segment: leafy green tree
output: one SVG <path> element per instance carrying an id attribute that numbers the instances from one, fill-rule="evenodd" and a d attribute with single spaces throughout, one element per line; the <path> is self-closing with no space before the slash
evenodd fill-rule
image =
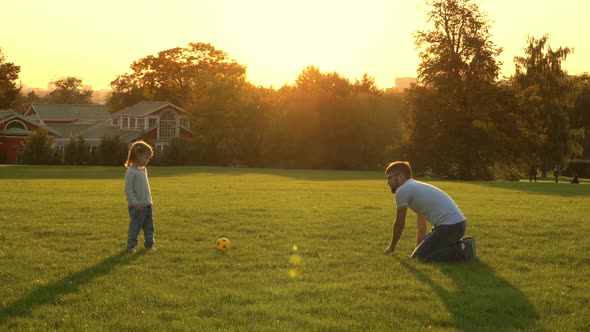
<path id="1" fill-rule="evenodd" d="M 374 86 L 374 79 L 364 74 L 362 81 L 356 80 L 354 85 L 336 73 L 322 73 L 317 67 L 307 67 L 300 73 L 294 86 L 283 86 L 275 95 L 267 116 L 268 128 L 264 134 L 262 159 L 267 166 L 301 168 L 358 169 L 374 169 L 382 166 L 391 156 L 400 137 L 401 131 L 400 113 L 401 109 L 401 95 L 384 95 Z"/>
<path id="2" fill-rule="evenodd" d="M 219 80 L 195 95 L 187 109 L 192 119 L 192 131 L 198 135 L 194 139 L 195 149 L 198 153 L 200 163 L 216 165 L 226 165 L 240 163 L 246 161 L 240 161 L 239 146 L 240 134 L 252 129 L 239 121 L 245 119 L 251 110 L 249 101 L 245 100 L 246 88 L 245 82 L 234 82 L 232 78 L 227 80 Z"/>
<path id="3" fill-rule="evenodd" d="M 116 112 L 128 106 L 130 106 L 147 99 L 144 95 L 144 89 L 139 84 L 134 75 L 129 74 L 118 75 L 115 80 L 111 82 L 112 93 L 106 104 L 107 109 L 111 113 Z"/>
<path id="4" fill-rule="evenodd" d="M 121 75 L 111 83 L 113 93 L 108 105 L 120 108 L 134 104 L 141 95 L 145 100 L 168 101 L 182 107 L 186 107 L 194 95 L 207 90 L 221 81 L 232 81 L 238 83 L 245 80 L 245 67 L 230 59 L 226 53 L 209 44 L 203 43 L 189 43 L 185 48 L 178 47 L 158 52 L 157 56 L 150 55 L 133 62 L 131 66 L 132 73 Z"/>
<path id="5" fill-rule="evenodd" d="M 409 110 L 413 113 L 409 118 L 409 128 L 405 146 L 409 157 L 414 163 L 418 172 L 429 168 L 440 174 L 462 179 L 490 178 L 489 166 L 493 163 L 494 144 L 485 121 L 495 109 L 495 83 L 499 70 L 499 64 L 496 59 L 502 50 L 491 41 L 489 20 L 479 9 L 478 5 L 469 0 L 434 0 L 429 3 L 430 8 L 427 14 L 427 20 L 431 25 L 431 29 L 416 32 L 415 41 L 421 61 L 418 68 L 419 84 L 408 92 Z"/>
<path id="6" fill-rule="evenodd" d="M 23 149 L 23 162 L 27 164 L 50 164 L 53 160 L 53 150 L 52 146 L 53 142 L 53 138 L 45 129 L 39 129 L 32 132 L 31 134 L 25 141 Z"/>
<path id="7" fill-rule="evenodd" d="M 570 126 L 573 130 L 577 130 L 577 134 L 583 136 L 580 148 L 582 149 L 581 157 L 585 159 L 590 159 L 590 74 L 587 73 L 577 76 L 577 82 L 579 93 L 575 100 L 573 108 L 569 110 Z"/>
<path id="8" fill-rule="evenodd" d="M 93 92 L 92 90 L 84 90 L 82 84 L 82 80 L 75 77 L 65 77 L 54 80 L 50 83 L 56 88 L 50 92 L 45 98 L 47 102 L 61 104 L 92 104 L 91 100 Z"/>
<path id="9" fill-rule="evenodd" d="M 575 81 L 561 67 L 562 63 L 573 50 L 567 47 L 553 50 L 548 43 L 549 35 L 545 35 L 540 38 L 528 37 L 524 56 L 516 56 L 514 59 L 516 70 L 513 80 L 515 88 L 520 91 L 525 90 L 533 91 L 532 96 L 539 100 L 538 113 L 541 123 L 541 127 L 546 131 L 546 139 L 534 153 L 539 156 L 544 165 L 551 167 L 555 162 L 564 165 L 576 149 L 576 133 L 570 131 L 570 127 L 568 109 L 573 106 L 577 92 Z"/>
<path id="10" fill-rule="evenodd" d="M 15 81 L 18 79 L 20 71 L 20 66 L 18 66 L 13 63 L 7 61 L 6 56 L 2 48 L 0 48 L 0 109 L 8 109 L 19 95 L 20 89 L 16 87 Z"/>

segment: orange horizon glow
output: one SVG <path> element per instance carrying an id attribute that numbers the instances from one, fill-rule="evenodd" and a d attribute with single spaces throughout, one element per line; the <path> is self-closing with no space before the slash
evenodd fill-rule
<path id="1" fill-rule="evenodd" d="M 109 84 L 118 75 L 130 72 L 129 67 L 133 61 L 166 49 L 185 46 L 192 41 L 210 43 L 247 68 L 247 79 L 254 84 L 278 88 L 285 84 L 292 84 L 306 66 L 316 66 L 323 72 L 335 72 L 353 81 L 365 73 L 375 78 L 379 88 L 393 87 L 396 77 L 415 77 L 419 61 L 412 34 L 416 30 L 426 27 L 423 1 L 371 0 L 360 2 L 289 0 L 213 1 L 169 0 L 165 2 L 132 0 L 128 1 L 106 0 L 91 3 L 72 0 L 41 1 L 37 0 L 23 2 L 10 0 L 2 5 L 7 15 L 0 23 L 1 38 L 0 45 L 9 61 L 21 67 L 19 79 L 26 87 L 46 88 L 50 81 L 60 77 L 75 76 L 95 90 L 110 89 Z M 513 56 L 522 55 L 527 35 L 539 37 L 548 32 L 551 47 L 573 47 L 575 52 L 562 64 L 572 75 L 590 71 L 590 36 L 579 30 L 590 7 L 586 1 L 564 0 L 557 3 L 548 0 L 530 1 L 487 0 L 478 2 L 492 23 L 492 42 L 504 49 L 498 60 L 503 61 L 501 76 L 511 76 L 514 71 Z"/>

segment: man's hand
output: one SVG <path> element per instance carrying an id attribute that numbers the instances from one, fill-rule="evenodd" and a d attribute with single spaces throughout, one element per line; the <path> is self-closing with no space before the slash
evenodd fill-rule
<path id="1" fill-rule="evenodd" d="M 393 252 L 394 251 L 394 247 L 390 246 L 389 247 L 385 249 L 383 253 L 386 255 L 387 255 Z"/>
<path id="2" fill-rule="evenodd" d="M 143 209 L 143 207 L 141 205 L 137 204 L 138 205 L 134 205 L 134 210 L 137 211 L 142 211 Z"/>

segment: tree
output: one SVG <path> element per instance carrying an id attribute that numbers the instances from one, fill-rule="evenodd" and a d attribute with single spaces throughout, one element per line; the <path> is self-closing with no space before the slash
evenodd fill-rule
<path id="1" fill-rule="evenodd" d="M 14 100 L 18 97 L 21 88 L 17 88 L 15 82 L 18 79 L 20 71 L 20 66 L 15 65 L 14 63 L 8 62 L 2 48 L 0 48 L 0 110 L 4 109 L 8 109 L 12 104 Z"/>
<path id="2" fill-rule="evenodd" d="M 345 78 L 341 77 L 338 73 L 334 72 L 325 74 L 320 71 L 319 68 L 313 66 L 309 66 L 303 70 L 296 79 L 295 83 L 295 87 L 300 96 L 313 96 L 330 95 L 343 97 L 349 95 L 352 90 L 350 82 Z"/>
<path id="3" fill-rule="evenodd" d="M 569 110 L 570 126 L 573 130 L 577 130 L 578 135 L 583 135 L 583 142 L 580 147 L 582 150 L 581 157 L 585 159 L 590 158 L 590 74 L 588 73 L 577 76 L 577 83 L 579 92 L 575 100 L 573 108 Z"/>
<path id="4" fill-rule="evenodd" d="M 408 133 L 406 140 L 407 154 L 411 160 L 416 160 L 414 166 L 418 172 L 431 168 L 438 174 L 462 179 L 489 178 L 489 167 L 493 162 L 493 154 L 494 148 L 487 123 L 479 120 L 488 118 L 495 108 L 495 83 L 499 70 L 499 64 L 496 59 L 502 50 L 490 40 L 490 24 L 485 14 L 480 12 L 478 5 L 469 0 L 434 0 L 429 3 L 430 9 L 427 14 L 427 20 L 432 26 L 430 30 L 416 31 L 415 40 L 421 62 L 418 68 L 418 80 L 420 84 L 413 87 L 408 93 L 409 111 L 413 113 L 409 118 Z"/>
<path id="5" fill-rule="evenodd" d="M 116 112 L 124 108 L 135 104 L 146 99 L 144 96 L 144 91 L 143 89 L 136 80 L 133 75 L 128 74 L 118 75 L 115 80 L 111 82 L 112 93 L 106 104 L 106 106 L 110 113 Z"/>
<path id="6" fill-rule="evenodd" d="M 284 86 L 275 93 L 267 117 L 267 129 L 264 134 L 261 158 L 266 166 L 302 168 L 355 169 L 375 169 L 381 167 L 384 162 L 390 158 L 401 132 L 400 123 L 401 99 L 399 95 L 382 95 L 374 85 L 374 80 L 365 74 L 361 81 L 356 80 L 354 85 L 337 73 L 322 73 L 317 67 L 306 67 L 299 75 L 294 86 Z"/>
<path id="7" fill-rule="evenodd" d="M 226 53 L 209 44 L 203 43 L 189 43 L 185 48 L 178 47 L 158 52 L 157 56 L 149 55 L 132 63 L 131 67 L 132 73 L 118 76 L 111 84 L 113 95 L 109 101 L 111 105 L 121 107 L 130 106 L 129 102 L 135 103 L 140 95 L 147 100 L 168 101 L 182 107 L 186 107 L 194 95 L 208 89 L 220 81 L 232 81 L 237 82 L 245 80 L 245 67 L 230 59 Z"/>
<path id="8" fill-rule="evenodd" d="M 23 149 L 23 162 L 27 164 L 50 164 L 53 160 L 53 150 L 52 146 L 53 142 L 53 137 L 44 129 L 39 129 L 32 132 L 31 134 L 25 141 Z"/>
<path id="9" fill-rule="evenodd" d="M 378 95 L 382 93 L 380 89 L 376 86 L 374 77 L 370 77 L 367 73 L 364 73 L 361 80 L 356 79 L 353 88 L 355 94 L 361 94 Z"/>
<path id="10" fill-rule="evenodd" d="M 534 153 L 538 156 L 546 167 L 550 167 L 555 163 L 564 164 L 576 150 L 577 133 L 570 131 L 568 109 L 573 106 L 577 92 L 574 78 L 569 77 L 566 72 L 562 70 L 561 64 L 573 50 L 567 47 L 553 50 L 548 43 L 549 35 L 545 35 L 538 39 L 531 37 L 527 37 L 527 45 L 524 49 L 526 56 L 516 56 L 514 59 L 516 70 L 513 80 L 515 87 L 518 91 L 530 90 L 533 97 L 539 100 L 538 113 L 542 128 L 546 131 L 546 139 Z"/>
<path id="11" fill-rule="evenodd" d="M 46 101 L 50 103 L 65 104 L 91 104 L 92 90 L 84 90 L 82 87 L 82 80 L 75 77 L 67 77 L 63 78 L 57 79 L 50 83 L 56 88 L 46 96 Z"/>
<path id="12" fill-rule="evenodd" d="M 41 102 L 42 98 L 38 96 L 35 91 L 31 91 L 24 96 L 21 90 L 18 95 L 13 101 L 11 105 L 12 109 L 22 114 L 24 114 L 31 104 L 37 102 Z"/>

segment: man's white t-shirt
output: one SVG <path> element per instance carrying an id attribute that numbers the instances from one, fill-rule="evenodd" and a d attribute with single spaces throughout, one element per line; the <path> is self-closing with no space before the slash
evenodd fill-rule
<path id="1" fill-rule="evenodd" d="M 410 179 L 397 189 L 395 195 L 397 208 L 408 207 L 417 213 L 423 214 L 429 222 L 435 226 L 456 224 L 465 220 L 465 217 L 457 205 L 450 196 L 438 188 L 432 185 L 412 179 Z"/>

